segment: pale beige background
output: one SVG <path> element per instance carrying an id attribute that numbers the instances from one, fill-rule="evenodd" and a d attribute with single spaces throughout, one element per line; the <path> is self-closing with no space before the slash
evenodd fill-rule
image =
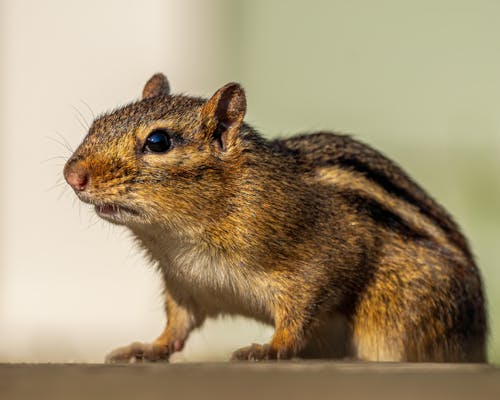
<path id="1" fill-rule="evenodd" d="M 150 340 L 160 333 L 164 322 L 159 282 L 152 268 L 148 267 L 124 231 L 99 221 L 87 207 L 76 202 L 71 191 L 59 185 L 64 160 L 54 157 L 70 155 L 65 147 L 55 142 L 67 140 L 74 148 L 85 135 L 84 125 L 91 122 L 92 114 L 86 104 L 97 114 L 138 97 L 146 80 L 155 72 L 164 71 L 171 79 L 173 90 L 207 95 L 223 82 L 219 75 L 224 66 L 218 55 L 224 55 L 220 33 L 211 26 L 224 23 L 210 2 L 174 0 L 122 1 L 12 1 L 3 1 L 1 14 L 2 38 L 2 101 L 1 128 L 2 148 L 2 259 L 1 270 L 0 357 L 1 361 L 101 361 L 110 348 L 136 340 Z M 195 335 L 186 352 L 193 359 L 206 356 L 227 357 L 226 348 L 245 344 L 266 329 L 253 326 L 247 328 L 215 326 L 207 332 Z M 223 335 L 227 329 L 235 335 Z"/>
<path id="2" fill-rule="evenodd" d="M 57 141 L 67 140 L 74 148 L 85 134 L 84 124 L 90 123 L 93 115 L 137 98 L 146 80 L 153 72 L 162 71 L 169 76 L 173 90 L 208 96 L 226 81 L 239 80 L 247 89 L 249 112 L 247 119 L 268 136 L 325 128 L 353 133 L 397 160 L 455 215 L 470 238 L 482 269 L 488 291 L 492 323 L 491 358 L 500 362 L 499 328 L 500 276 L 497 260 L 500 232 L 500 73 L 500 2 L 494 1 L 264 1 L 143 0 L 127 1 L 0 0 L 0 152 L 1 168 L 0 361 L 99 361 L 110 348 L 135 340 L 150 340 L 161 331 L 163 321 L 159 282 L 152 268 L 148 267 L 125 232 L 101 222 L 63 186 L 59 186 L 63 158 L 70 154 Z M 212 322 L 195 334 L 178 360 L 224 359 L 236 346 L 268 340 L 271 329 L 239 319 Z"/>

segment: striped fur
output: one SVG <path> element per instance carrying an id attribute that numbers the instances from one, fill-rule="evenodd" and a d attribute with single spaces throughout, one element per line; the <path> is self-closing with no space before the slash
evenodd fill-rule
<path id="1" fill-rule="evenodd" d="M 293 357 L 354 358 L 378 361 L 486 361 L 487 320 L 481 278 L 466 240 L 449 214 L 392 161 L 370 147 L 344 135 L 323 132 L 270 141 L 243 122 L 247 104 L 243 89 L 236 83 L 225 85 L 208 100 L 171 94 L 165 76 L 155 75 L 144 88 L 144 99 L 97 118 L 87 136 L 65 166 L 65 177 L 84 176 L 85 187 L 74 188 L 81 200 L 93 205 L 105 220 L 128 227 L 152 262 L 157 265 L 165 283 L 165 308 L 169 317 L 164 332 L 151 344 L 135 343 L 110 353 L 109 362 L 129 362 L 135 360 L 167 360 L 171 353 L 181 350 L 191 331 L 202 325 L 205 319 L 221 314 L 244 315 L 275 326 L 275 333 L 269 344 L 248 346 L 233 353 L 236 359 L 276 359 Z M 147 135 L 158 129 L 167 131 L 171 145 L 168 151 L 157 154 L 143 151 Z"/>

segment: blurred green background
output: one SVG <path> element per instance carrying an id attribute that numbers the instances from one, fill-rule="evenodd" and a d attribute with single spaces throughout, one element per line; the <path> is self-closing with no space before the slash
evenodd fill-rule
<path id="1" fill-rule="evenodd" d="M 247 90 L 249 109 L 247 120 L 268 136 L 287 135 L 300 131 L 329 129 L 352 134 L 359 139 L 372 145 L 396 161 L 453 214 L 470 240 L 483 276 L 487 292 L 491 325 L 490 354 L 491 361 L 500 362 L 500 272 L 497 261 L 500 236 L 500 1 L 397 1 L 281 1 L 257 0 L 246 2 L 228 2 L 228 48 L 232 49 L 227 61 L 227 78 L 243 82 Z"/>

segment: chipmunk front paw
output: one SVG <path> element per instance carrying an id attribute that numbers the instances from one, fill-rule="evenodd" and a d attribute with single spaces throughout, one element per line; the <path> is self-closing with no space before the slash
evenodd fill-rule
<path id="1" fill-rule="evenodd" d="M 135 342 L 130 345 L 118 348 L 114 350 L 106 356 L 105 361 L 107 363 L 131 363 L 154 362 L 164 362 L 168 361 L 171 351 L 169 346 L 152 343 L 145 343 Z"/>
<path id="2" fill-rule="evenodd" d="M 291 353 L 284 350 L 277 350 L 273 348 L 270 344 L 254 344 L 237 350 L 232 354 L 231 361 L 249 361 L 272 360 L 282 360 L 291 358 Z"/>

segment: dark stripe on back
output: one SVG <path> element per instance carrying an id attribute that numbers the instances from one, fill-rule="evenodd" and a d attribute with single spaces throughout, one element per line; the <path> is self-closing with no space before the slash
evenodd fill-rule
<path id="1" fill-rule="evenodd" d="M 389 193 L 417 207 L 421 213 L 434 221 L 445 233 L 451 242 L 460 248 L 468 257 L 473 258 L 466 240 L 459 228 L 450 215 L 397 165 L 379 152 L 364 144 L 355 140 L 348 136 L 325 132 L 318 133 L 295 136 L 288 139 L 274 141 L 275 150 L 288 152 L 294 155 L 300 163 L 306 164 L 312 169 L 335 165 L 361 173 L 368 179 L 379 185 Z"/>

